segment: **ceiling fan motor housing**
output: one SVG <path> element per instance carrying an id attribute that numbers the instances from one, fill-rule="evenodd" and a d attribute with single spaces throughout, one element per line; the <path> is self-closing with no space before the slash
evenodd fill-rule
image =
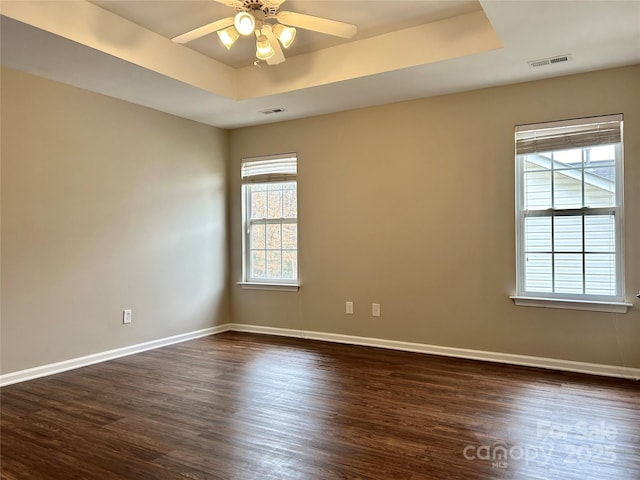
<path id="1" fill-rule="evenodd" d="M 276 4 L 271 4 L 270 2 L 261 0 L 244 0 L 242 3 L 242 8 L 238 10 L 248 11 L 254 13 L 257 11 L 260 11 L 264 14 L 265 18 L 275 17 L 277 13 L 279 6 Z"/>

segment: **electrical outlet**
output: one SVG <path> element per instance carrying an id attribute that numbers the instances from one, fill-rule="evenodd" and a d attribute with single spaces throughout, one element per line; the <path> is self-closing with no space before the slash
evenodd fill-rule
<path id="1" fill-rule="evenodd" d="M 123 311 L 123 324 L 128 324 L 132 323 L 132 311 L 131 309 L 127 309 Z"/>
<path id="2" fill-rule="evenodd" d="M 374 303 L 372 305 L 372 316 L 376 317 L 380 317 L 381 313 L 380 312 L 380 304 Z"/>
<path id="3" fill-rule="evenodd" d="M 354 309 L 353 302 L 351 301 L 347 301 L 346 304 L 346 314 L 350 314 L 351 316 L 354 312 Z"/>

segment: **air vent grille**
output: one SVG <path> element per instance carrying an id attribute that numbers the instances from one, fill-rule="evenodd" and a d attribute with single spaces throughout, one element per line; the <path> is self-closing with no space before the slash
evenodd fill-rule
<path id="1" fill-rule="evenodd" d="M 572 56 L 569 54 L 561 55 L 553 57 L 542 59 L 534 60 L 527 62 L 529 66 L 533 68 L 560 63 L 566 62 L 572 60 Z"/>
<path id="2" fill-rule="evenodd" d="M 260 113 L 267 115 L 282 113 L 286 112 L 287 110 L 284 108 L 273 108 L 275 109 L 271 109 L 260 111 Z"/>

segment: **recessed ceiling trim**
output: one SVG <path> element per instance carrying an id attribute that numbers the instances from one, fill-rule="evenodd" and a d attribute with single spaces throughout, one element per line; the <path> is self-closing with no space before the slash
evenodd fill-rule
<path id="1" fill-rule="evenodd" d="M 199 53 L 171 41 L 134 23 L 86 1 L 9 1 L 0 1 L 0 13 L 4 16 L 110 55 L 182 82 L 186 83 L 227 98 L 237 99 L 236 70 Z"/>
<path id="2" fill-rule="evenodd" d="M 474 54 L 500 49 L 503 45 L 483 11 L 478 11 L 414 27 L 331 47 L 308 54 L 291 57 L 275 71 L 254 68 L 250 66 L 239 69 L 240 92 L 245 92 L 248 98 L 254 98 L 319 86 L 452 59 Z"/>
<path id="3" fill-rule="evenodd" d="M 159 35 L 117 15 L 85 1 L 66 1 L 26 2 L 0 2 L 1 13 L 8 17 L 105 53 L 147 69 L 228 99 L 244 100 L 304 89 L 422 65 L 501 48 L 502 44 L 483 11 L 478 11 L 309 53 L 293 57 L 275 71 L 250 67 L 234 69 Z M 420 45 L 420 48 L 406 48 L 412 45 Z"/>

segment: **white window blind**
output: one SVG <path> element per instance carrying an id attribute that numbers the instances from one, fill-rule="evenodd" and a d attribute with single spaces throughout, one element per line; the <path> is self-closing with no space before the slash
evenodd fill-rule
<path id="1" fill-rule="evenodd" d="M 610 115 L 605 117 L 598 117 L 540 124 L 525 125 L 516 127 L 516 154 L 520 155 L 589 147 L 621 143 L 622 133 L 621 124 L 623 115 Z"/>
<path id="2" fill-rule="evenodd" d="M 241 173 L 242 183 L 254 183 L 277 182 L 296 180 L 297 171 L 297 157 L 292 155 L 282 157 L 262 159 L 248 159 L 242 162 Z"/>

